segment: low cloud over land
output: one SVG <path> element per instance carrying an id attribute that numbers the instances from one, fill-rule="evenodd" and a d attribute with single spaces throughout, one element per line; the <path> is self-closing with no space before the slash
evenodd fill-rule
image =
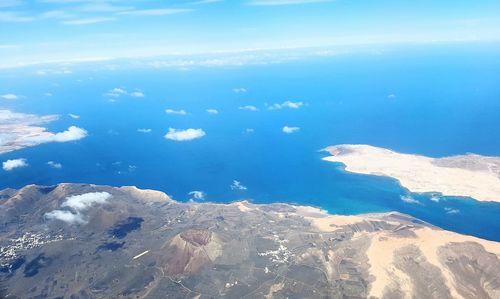
<path id="1" fill-rule="evenodd" d="M 70 126 L 66 131 L 55 133 L 47 131 L 48 130 L 40 125 L 49 123 L 58 119 L 58 115 L 51 115 L 41 116 L 33 114 L 18 113 L 7 110 L 0 110 L 0 154 L 49 142 L 66 142 L 78 140 L 86 137 L 88 133 L 85 129 L 74 126 Z"/>
<path id="2" fill-rule="evenodd" d="M 69 224 L 85 224 L 89 221 L 85 217 L 83 213 L 92 207 L 97 205 L 101 205 L 106 203 L 108 199 L 112 197 L 110 193 L 106 192 L 92 192 L 79 195 L 71 196 L 67 197 L 65 202 L 61 203 L 61 208 L 68 208 L 66 209 L 60 209 L 54 210 L 45 214 L 45 218 L 53 220 L 59 220 L 65 222 Z"/>

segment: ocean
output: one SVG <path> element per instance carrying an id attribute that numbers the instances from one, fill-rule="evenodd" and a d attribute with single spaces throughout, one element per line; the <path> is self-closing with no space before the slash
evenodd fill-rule
<path id="1" fill-rule="evenodd" d="M 333 214 L 351 214 L 393 211 L 406 213 L 445 229 L 500 242 L 500 203 L 479 202 L 466 198 L 438 197 L 434 194 L 411 194 L 394 179 L 346 173 L 341 165 L 320 160 L 327 154 L 319 150 L 330 145 L 350 143 L 368 144 L 403 152 L 439 157 L 471 152 L 483 155 L 500 155 L 500 54 L 497 45 L 456 45 L 402 47 L 383 51 L 346 53 L 332 56 L 315 56 L 279 63 L 183 68 L 118 68 L 80 69 L 71 73 L 36 74 L 32 69 L 0 70 L 0 94 L 11 93 L 22 95 L 17 101 L 0 101 L 0 107 L 18 112 L 61 115 L 60 119 L 46 126 L 52 131 L 62 131 L 71 125 L 85 128 L 90 135 L 79 141 L 64 143 L 49 143 L 0 155 L 0 160 L 26 158 L 30 166 L 10 171 L 0 171 L 0 188 L 18 188 L 28 184 L 50 185 L 65 182 L 102 184 L 115 186 L 128 185 L 164 191 L 175 199 L 220 202 L 248 199 L 256 203 L 282 202 L 317 206 Z M 207 134 L 202 138 L 181 142 L 163 138 L 169 129 L 202 128 Z M 145 97 L 120 96 L 114 97 L 104 95 L 114 88 L 143 92 Z M 297 109 L 285 108 L 270 110 L 273 104 L 286 102 L 304 103 Z M 285 126 L 301 128 L 296 132 L 287 135 L 281 130 Z M 167 114 L 164 109 L 185 110 L 187 115 Z M 204 191 L 205 198 L 192 198 L 191 191 Z M 50 168 L 48 161 L 62 163 L 62 169 Z M 420 202 L 411 204 L 401 200 L 406 195 Z M 230 188 L 235 179 L 247 189 Z M 259 111 L 238 109 L 248 105 L 255 106 Z M 207 113 L 205 109 L 217 109 L 217 115 Z M 137 132 L 141 128 L 151 129 L 150 133 Z M 81 117 L 77 119 L 69 117 L 69 112 Z"/>

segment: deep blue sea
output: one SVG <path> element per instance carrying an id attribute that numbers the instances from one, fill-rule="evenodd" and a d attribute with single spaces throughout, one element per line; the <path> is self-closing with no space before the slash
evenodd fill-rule
<path id="1" fill-rule="evenodd" d="M 500 53 L 498 45 L 407 47 L 374 53 L 356 53 L 325 57 L 312 57 L 281 63 L 236 66 L 200 67 L 188 70 L 141 68 L 95 70 L 82 68 L 70 74 L 37 75 L 31 70 L 0 70 L 0 94 L 13 93 L 24 96 L 20 100 L 0 102 L 0 108 L 39 114 L 59 114 L 62 118 L 46 126 L 52 131 L 62 131 L 72 124 L 89 130 L 89 137 L 75 142 L 46 144 L 1 155 L 0 160 L 27 158 L 29 167 L 7 172 L 0 170 L 0 188 L 17 188 L 31 183 L 47 185 L 65 182 L 93 183 L 118 186 L 128 185 L 161 190 L 179 200 L 190 200 L 189 192 L 195 190 L 206 192 L 206 201 L 223 202 L 245 199 L 258 203 L 285 202 L 318 206 L 332 213 L 350 214 L 399 210 L 443 228 L 500 242 L 500 204 L 479 202 L 465 198 L 442 197 L 439 202 L 430 201 L 431 194 L 411 194 L 394 179 L 345 173 L 341 165 L 320 160 L 326 155 L 318 150 L 330 145 L 349 143 L 361 143 L 393 149 L 397 151 L 439 157 L 470 152 L 485 155 L 500 155 Z M 202 128 L 207 134 L 202 138 L 183 143 L 164 139 L 169 127 L 180 129 Z M 121 96 L 111 103 L 105 93 L 116 87 L 144 92 L 144 98 Z M 282 103 L 287 100 L 306 103 L 299 109 L 268 110 L 264 104 Z M 186 110 L 187 115 L 172 115 L 164 113 L 166 108 Z M 281 129 L 284 125 L 300 127 L 297 133 L 284 134 Z M 231 190 L 232 180 L 239 180 L 248 190 Z M 402 201 L 400 197 L 409 194 L 422 204 L 412 204 Z M 260 108 L 257 112 L 237 109 L 246 104 Z M 52 169 L 46 161 L 62 163 L 62 169 Z M 218 109 L 218 116 L 205 113 L 208 108 Z M 138 133 L 137 128 L 151 128 L 151 133 Z M 69 118 L 68 113 L 80 115 L 79 119 Z M 234 92 L 234 88 L 244 88 L 247 92 Z"/>

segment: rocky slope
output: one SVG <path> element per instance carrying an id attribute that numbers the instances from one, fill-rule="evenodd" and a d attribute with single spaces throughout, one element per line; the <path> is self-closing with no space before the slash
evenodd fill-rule
<path id="1" fill-rule="evenodd" d="M 329 216 L 314 208 L 281 204 L 257 205 L 246 202 L 227 204 L 195 203 L 177 203 L 161 192 L 126 187 L 118 188 L 90 185 L 62 184 L 53 187 L 28 186 L 20 190 L 7 189 L 0 192 L 0 297 L 7 298 L 320 298 L 500 298 L 500 244 L 441 230 L 409 216 L 397 213 L 375 214 L 355 216 Z"/>

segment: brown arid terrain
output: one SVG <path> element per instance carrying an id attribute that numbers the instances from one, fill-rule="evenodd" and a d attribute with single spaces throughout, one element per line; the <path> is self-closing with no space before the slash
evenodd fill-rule
<path id="1" fill-rule="evenodd" d="M 243 201 L 226 204 L 176 202 L 162 192 L 126 187 L 116 187 L 75 184 L 63 184 L 47 187 L 31 185 L 19 190 L 7 189 L 0 192 L 0 298 L 388 298 L 500 298 L 500 243 L 488 241 L 443 230 L 404 214 L 391 213 L 344 216 L 329 215 L 316 208 L 281 204 L 258 205 Z"/>

